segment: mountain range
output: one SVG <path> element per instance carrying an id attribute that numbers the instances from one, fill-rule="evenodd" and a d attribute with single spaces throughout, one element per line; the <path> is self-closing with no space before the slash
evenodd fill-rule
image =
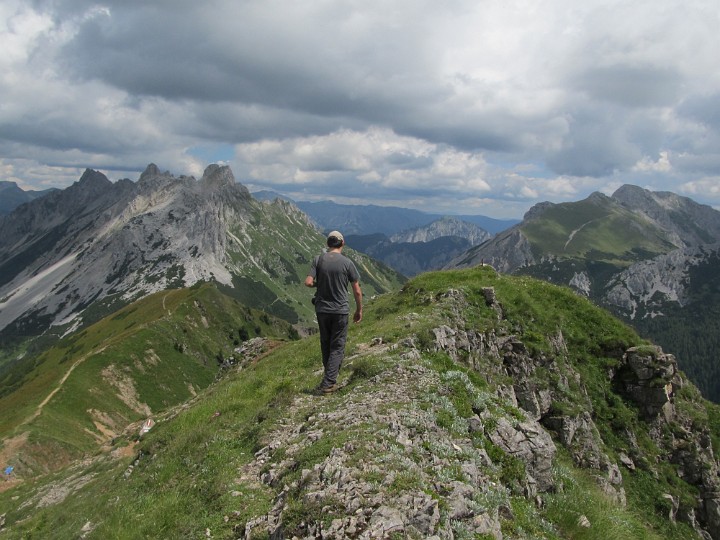
<path id="1" fill-rule="evenodd" d="M 440 269 L 453 259 L 470 248 L 490 238 L 492 234 L 503 230 L 518 222 L 514 220 L 498 220 L 480 215 L 458 216 L 442 216 L 405 208 L 370 205 L 342 205 L 331 201 L 313 202 L 292 202 L 305 212 L 318 227 L 326 231 L 340 229 L 345 232 L 346 241 L 348 245 L 384 263 L 405 276 L 413 276 L 425 271 Z M 291 200 L 274 192 L 264 191 L 253 194 L 263 200 Z"/>
<path id="2" fill-rule="evenodd" d="M 97 171 L 87 170 L 76 184 L 16 208 L 11 214 L 0 219 L 0 336 L 38 336 L 50 329 L 58 336 L 82 326 L 138 298 L 164 289 L 190 286 L 198 282 L 214 281 L 247 304 L 305 327 L 313 315 L 308 292 L 302 282 L 312 259 L 324 249 L 324 238 L 301 211 L 285 201 L 266 203 L 255 200 L 245 187 L 235 181 L 230 168 L 210 165 L 201 179 L 164 173 L 151 163 L 136 182 L 126 179 L 113 183 Z M 369 295 L 395 288 L 401 279 L 397 274 L 360 253 L 351 253 L 362 274 Z"/>
<path id="3" fill-rule="evenodd" d="M 513 219 L 503 220 L 480 215 L 463 215 L 451 216 L 429 213 L 406 208 L 391 206 L 338 204 L 333 201 L 310 202 L 306 201 L 296 201 L 271 191 L 260 191 L 252 194 L 260 200 L 273 200 L 277 198 L 290 201 L 307 214 L 320 229 L 326 231 L 337 229 L 346 234 L 358 235 L 383 234 L 389 237 L 417 228 L 424 227 L 443 218 L 449 218 L 473 224 L 491 234 L 504 230 L 519 222 Z"/>
<path id="4" fill-rule="evenodd" d="M 404 230 L 389 237 L 381 233 L 362 235 L 346 235 L 346 242 L 354 248 L 386 264 L 406 276 L 414 276 L 422 272 L 440 269 L 457 256 L 491 237 L 488 232 L 473 224 L 453 217 L 445 216 L 426 225 Z"/>
<path id="5" fill-rule="evenodd" d="M 448 264 L 445 268 L 459 268 L 488 263 L 502 272 L 531 275 L 554 283 L 566 285 L 612 311 L 681 359 L 681 366 L 709 398 L 720 401 L 720 369 L 715 361 L 716 351 L 720 349 L 719 333 L 720 298 L 718 294 L 720 262 L 720 211 L 669 192 L 654 192 L 626 184 L 609 197 L 597 192 L 582 201 L 561 204 L 543 203 L 529 210 L 522 222 L 498 234 L 490 240 L 467 251 Z"/>

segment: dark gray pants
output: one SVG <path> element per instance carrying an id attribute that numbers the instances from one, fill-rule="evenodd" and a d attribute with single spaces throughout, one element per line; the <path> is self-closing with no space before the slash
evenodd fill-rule
<path id="1" fill-rule="evenodd" d="M 323 380 L 321 384 L 322 389 L 336 384 L 338 375 L 343 361 L 348 329 L 348 314 L 340 314 L 316 313 L 319 327 L 320 341 L 324 371 Z"/>

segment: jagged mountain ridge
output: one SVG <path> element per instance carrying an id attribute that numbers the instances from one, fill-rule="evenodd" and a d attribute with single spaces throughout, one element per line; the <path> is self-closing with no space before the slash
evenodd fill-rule
<path id="1" fill-rule="evenodd" d="M 350 330 L 349 353 L 338 394 L 318 398 L 307 393 L 318 377 L 317 342 L 313 339 L 287 344 L 200 394 L 193 402 L 160 419 L 133 449 L 130 433 L 113 442 L 113 449 L 61 474 L 0 495 L 6 510 L 3 535 L 15 539 L 28 533 L 91 538 L 117 537 L 314 538 L 547 538 L 682 540 L 720 537 L 717 448 L 718 407 L 704 401 L 676 367 L 674 357 L 645 342 L 617 320 L 566 289 L 527 278 L 498 275 L 488 268 L 425 274 L 409 282 L 399 293 L 381 296 L 368 306 L 366 321 Z"/>
<path id="2" fill-rule="evenodd" d="M 406 243 L 428 242 L 443 237 L 457 237 L 467 239 L 471 246 L 477 245 L 491 238 L 491 234 L 476 225 L 451 216 L 444 216 L 444 217 L 434 221 L 427 225 L 405 230 L 390 236 L 390 240 L 395 243 Z"/>
<path id="3" fill-rule="evenodd" d="M 110 311 L 135 299 L 166 288 L 188 286 L 200 281 L 213 280 L 233 290 L 243 301 L 295 323 L 310 320 L 313 311 L 301 282 L 313 257 L 321 251 L 325 240 L 301 211 L 287 202 L 263 203 L 255 200 L 243 185 L 236 183 L 229 168 L 210 164 L 200 181 L 188 176 L 175 177 L 151 164 L 135 183 L 126 179 L 113 183 L 97 171 L 87 170 L 75 185 L 24 205 L 0 220 L 0 326 L 16 336 L 42 332 L 51 325 L 79 324 L 78 315 L 90 306 L 105 303 L 104 310 Z M 397 286 L 399 278 L 386 267 L 377 266 L 370 258 L 354 252 L 353 256 L 361 271 L 369 295 Z"/>
<path id="4" fill-rule="evenodd" d="M 568 285 L 645 331 L 656 328 L 649 336 L 673 352 L 680 352 L 679 333 L 671 340 L 654 325 L 648 324 L 648 319 L 662 317 L 671 311 L 690 330 L 698 310 L 715 312 L 719 307 L 702 301 L 702 295 L 687 293 L 693 268 L 710 265 L 717 256 L 717 244 L 720 240 L 720 212 L 673 193 L 653 192 L 634 186 L 622 186 L 610 198 L 597 192 L 583 201 L 559 204 L 543 203 L 532 208 L 521 223 L 459 256 L 445 267 L 465 267 L 483 263 L 493 265 L 498 271 L 532 275 L 555 283 Z M 720 400 L 720 372 L 707 377 L 709 365 L 714 364 L 714 344 L 708 344 L 705 351 L 694 349 L 681 356 L 686 363 L 683 367 L 708 398 Z M 706 272 L 696 273 L 694 287 L 699 292 L 712 276 Z M 670 303 L 683 309 L 671 308 Z"/>

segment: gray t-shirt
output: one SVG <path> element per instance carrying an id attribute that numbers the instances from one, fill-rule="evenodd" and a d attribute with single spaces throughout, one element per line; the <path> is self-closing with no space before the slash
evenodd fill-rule
<path id="1" fill-rule="evenodd" d="M 317 289 L 317 297 L 315 305 L 315 313 L 349 314 L 348 291 L 348 284 L 359 281 L 360 276 L 353 262 L 341 253 L 333 252 L 327 252 L 314 259 L 308 274 L 316 279 Z"/>

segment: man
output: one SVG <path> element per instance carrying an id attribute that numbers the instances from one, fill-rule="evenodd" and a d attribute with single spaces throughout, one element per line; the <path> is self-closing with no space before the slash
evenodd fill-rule
<path id="1" fill-rule="evenodd" d="M 337 389 L 337 379 L 344 356 L 348 328 L 349 310 L 347 287 L 351 284 L 356 306 L 353 321 L 358 324 L 362 319 L 362 294 L 359 282 L 359 274 L 353 262 L 341 253 L 345 244 L 343 235 L 337 231 L 332 231 L 327 238 L 328 251 L 314 259 L 304 285 L 317 288 L 314 304 L 319 328 L 321 349 L 324 369 L 323 379 L 318 388 L 319 394 L 329 394 Z"/>

